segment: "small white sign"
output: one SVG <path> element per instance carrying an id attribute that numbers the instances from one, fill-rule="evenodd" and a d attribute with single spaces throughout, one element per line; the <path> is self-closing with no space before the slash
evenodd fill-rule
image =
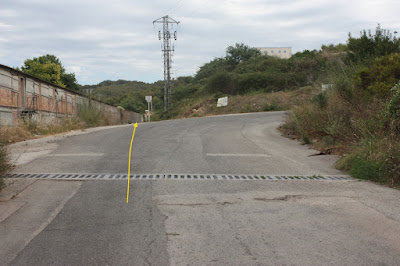
<path id="1" fill-rule="evenodd" d="M 322 87 L 322 91 L 324 91 L 328 89 L 330 89 L 334 87 L 334 84 L 322 84 L 321 89 Z"/>
<path id="2" fill-rule="evenodd" d="M 217 107 L 227 106 L 228 104 L 228 97 L 221 97 L 223 98 L 218 98 L 217 105 Z"/>
<path id="3" fill-rule="evenodd" d="M 151 102 L 152 102 L 152 96 L 145 96 L 145 98 L 148 103 Z"/>

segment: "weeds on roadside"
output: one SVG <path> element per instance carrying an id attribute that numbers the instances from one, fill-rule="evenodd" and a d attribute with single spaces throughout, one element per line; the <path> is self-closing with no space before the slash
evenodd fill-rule
<path id="1" fill-rule="evenodd" d="M 338 86 L 314 98 L 308 103 L 295 108 L 281 129 L 286 135 L 296 135 L 305 143 L 312 143 L 318 150 L 329 150 L 337 154 L 346 154 L 337 164 L 338 168 L 349 171 L 350 175 L 358 178 L 371 180 L 396 186 L 400 184 L 400 82 L 392 90 L 392 96 L 387 98 L 366 96 L 361 90 L 346 89 Z"/>
<path id="2" fill-rule="evenodd" d="M 71 118 L 63 118 L 60 123 L 48 123 L 33 121 L 20 121 L 17 125 L 13 126 L 1 126 L 0 131 L 0 142 L 7 144 L 26 140 L 34 138 L 45 135 L 56 134 L 73 130 L 82 129 L 86 127 L 85 123 L 81 122 L 77 119 Z"/>
<path id="3" fill-rule="evenodd" d="M 4 183 L 3 178 L 5 174 L 6 174 L 11 170 L 12 166 L 9 161 L 7 151 L 4 145 L 0 143 L 0 190 L 4 187 Z"/>
<path id="4" fill-rule="evenodd" d="M 78 115 L 79 120 L 85 123 L 86 123 L 86 125 L 90 127 L 95 126 L 102 126 L 107 124 L 108 120 L 105 115 L 104 111 L 99 108 L 97 108 L 93 105 L 91 104 L 87 104 L 89 105 L 80 105 L 78 108 L 77 117 Z"/>

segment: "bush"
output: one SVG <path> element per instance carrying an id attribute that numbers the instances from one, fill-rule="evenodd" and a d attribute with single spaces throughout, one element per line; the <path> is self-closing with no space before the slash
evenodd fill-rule
<path id="1" fill-rule="evenodd" d="M 357 88 L 367 92 L 372 95 L 377 95 L 383 97 L 390 96 L 391 92 L 391 88 L 397 83 L 400 78 L 400 55 L 398 53 L 389 55 L 376 59 L 374 63 L 371 67 L 367 68 L 361 68 L 358 72 L 356 76 L 356 84 Z"/>
<path id="2" fill-rule="evenodd" d="M 350 175 L 357 178 L 370 180 L 383 183 L 387 183 L 393 186 L 400 185 L 400 143 L 399 134 L 395 135 L 391 133 L 382 135 L 378 138 L 375 136 L 368 139 L 364 139 L 352 149 L 349 155 L 341 159 L 338 164 L 339 168 L 346 170 L 349 170 Z"/>
<path id="3" fill-rule="evenodd" d="M 327 106 L 328 102 L 326 92 L 322 92 L 314 96 L 311 101 L 315 104 L 320 108 L 323 109 Z"/>
<path id="4" fill-rule="evenodd" d="M 388 104 L 388 110 L 391 116 L 396 119 L 400 119 L 400 83 L 399 81 L 391 90 L 392 92 L 392 96 Z"/>
<path id="5" fill-rule="evenodd" d="M 216 93 L 221 92 L 221 93 L 233 95 L 237 93 L 237 91 L 235 85 L 235 75 L 229 72 L 224 71 L 220 71 L 211 76 L 208 81 L 207 87 L 207 91 L 210 93 Z"/>
<path id="6" fill-rule="evenodd" d="M 288 89 L 291 89 L 299 84 L 304 84 L 303 79 L 300 75 L 293 73 L 284 73 L 280 72 L 276 73 L 266 72 L 254 72 L 240 75 L 238 83 L 237 88 L 238 93 L 242 94 L 246 94 L 255 91 L 271 92 L 276 91 L 280 91 Z"/>
<path id="7" fill-rule="evenodd" d="M 370 180 L 381 182 L 384 181 L 380 178 L 380 175 L 381 165 L 375 161 L 369 160 L 367 158 L 359 156 L 352 161 L 352 165 L 350 170 L 349 172 L 351 176 L 361 179 L 365 179 Z"/>
<path id="8" fill-rule="evenodd" d="M 248 93 L 252 91 L 257 91 L 262 90 L 267 91 L 267 88 L 271 86 L 274 81 L 274 76 L 268 73 L 257 72 L 255 73 L 249 73 L 241 75 L 241 76 L 238 83 L 238 91 L 240 94 L 244 94 Z"/>

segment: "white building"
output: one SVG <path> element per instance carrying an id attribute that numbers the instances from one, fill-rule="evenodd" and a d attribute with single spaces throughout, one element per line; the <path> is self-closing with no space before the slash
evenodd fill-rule
<path id="1" fill-rule="evenodd" d="M 283 59 L 289 59 L 292 55 L 292 51 L 291 47 L 262 47 L 257 49 L 261 50 L 260 51 L 262 55 L 276 56 Z"/>

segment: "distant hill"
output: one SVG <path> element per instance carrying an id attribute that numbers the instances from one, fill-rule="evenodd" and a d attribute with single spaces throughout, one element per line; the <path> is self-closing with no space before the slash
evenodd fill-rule
<path id="1" fill-rule="evenodd" d="M 149 95 L 153 96 L 153 108 L 155 109 L 162 108 L 163 87 L 164 85 L 163 81 L 159 81 L 154 83 L 148 83 L 136 81 L 118 80 L 117 81 L 105 80 L 96 85 L 86 85 L 81 88 L 84 90 L 90 88 L 94 88 L 92 94 L 93 98 L 99 99 L 107 103 L 114 105 L 121 106 L 126 109 L 141 113 L 143 114 L 147 108 L 147 103 L 144 96 Z"/>

